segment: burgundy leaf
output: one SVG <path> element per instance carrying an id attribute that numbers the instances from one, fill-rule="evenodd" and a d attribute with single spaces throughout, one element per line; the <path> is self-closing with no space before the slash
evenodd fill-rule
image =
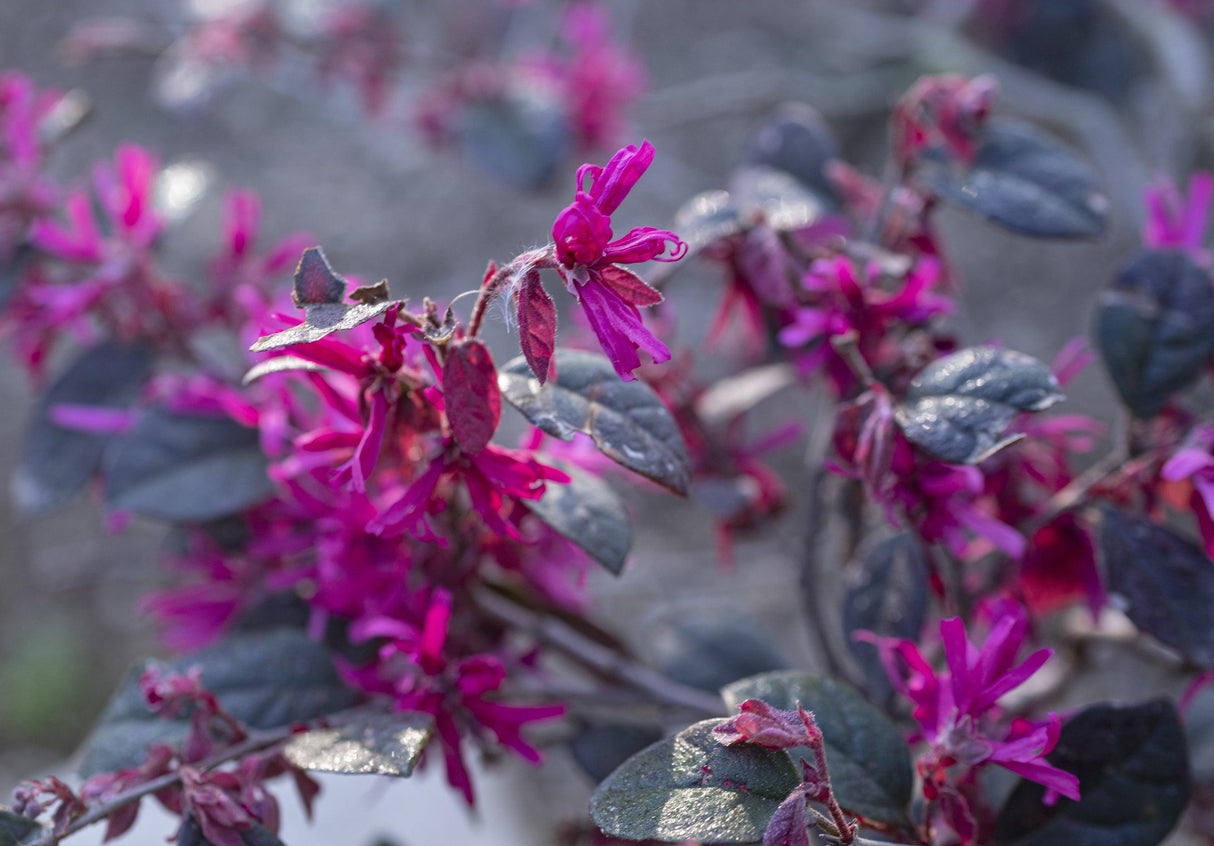
<path id="1" fill-rule="evenodd" d="M 103 842 L 108 842 L 125 834 L 135 823 L 140 807 L 140 801 L 136 800 L 112 813 L 108 820 Z"/>
<path id="2" fill-rule="evenodd" d="M 557 315 L 554 303 L 541 284 L 538 270 L 533 269 L 525 275 L 517 299 L 520 345 L 526 361 L 541 384 L 546 382 L 550 371 L 552 356 L 554 352 Z"/>
<path id="3" fill-rule="evenodd" d="M 647 284 L 640 277 L 628 270 L 618 265 L 605 265 L 599 269 L 603 283 L 616 292 L 625 302 L 638 307 L 651 306 L 662 302 L 664 298 L 660 292 Z"/>
<path id="4" fill-rule="evenodd" d="M 815 739 L 807 724 L 812 719 L 801 711 L 788 711 L 775 708 L 760 699 L 748 699 L 739 706 L 740 713 L 717 726 L 713 733 L 721 744 L 730 745 L 742 742 L 748 742 L 772 749 L 787 749 L 795 747 L 812 745 Z"/>
<path id="5" fill-rule="evenodd" d="M 335 273 L 318 246 L 305 250 L 296 269 L 294 287 L 292 296 L 297 306 L 343 303 L 347 288 L 346 280 Z"/>
<path id="6" fill-rule="evenodd" d="M 451 346 L 443 368 L 442 383 L 446 411 L 455 440 L 465 452 L 472 454 L 481 452 L 494 434 L 500 419 L 501 403 L 496 371 L 487 348 L 481 341 L 468 340 Z"/>
<path id="7" fill-rule="evenodd" d="M 804 786 L 800 786 L 781 803 L 774 813 L 764 833 L 763 846 L 810 846 Z"/>

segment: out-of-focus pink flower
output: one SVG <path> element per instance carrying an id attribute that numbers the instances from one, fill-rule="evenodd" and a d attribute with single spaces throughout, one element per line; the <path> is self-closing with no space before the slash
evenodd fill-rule
<path id="1" fill-rule="evenodd" d="M 272 2 L 245 2 L 218 16 L 201 21 L 183 39 L 183 48 L 191 59 L 215 65 L 258 68 L 266 66 L 273 60 L 283 34 L 283 24 Z"/>
<path id="2" fill-rule="evenodd" d="M 96 266 L 89 278 L 117 284 L 140 271 L 140 264 L 149 260 L 149 251 L 164 225 L 153 206 L 153 189 L 159 165 L 155 156 L 136 145 L 124 144 L 116 150 L 113 165 L 102 163 L 94 168 L 94 193 L 103 216 L 104 228 L 96 219 L 92 200 L 86 191 L 77 191 L 67 198 L 65 210 L 68 221 L 42 220 L 34 228 L 31 241 L 39 249 L 66 262 Z"/>
<path id="3" fill-rule="evenodd" d="M 322 78 L 343 80 L 355 86 L 362 98 L 365 109 L 373 115 L 381 114 L 388 104 L 395 75 L 402 64 L 404 38 L 393 16 L 377 4 L 366 2 L 346 4 L 333 8 L 323 21 L 322 28 L 320 71 Z"/>
<path id="4" fill-rule="evenodd" d="M 610 21 L 604 9 L 595 3 L 583 1 L 568 5 L 562 24 L 562 34 L 570 53 L 570 59 L 559 75 L 564 91 L 565 106 L 573 133 L 581 146 L 588 149 L 599 148 L 619 137 L 624 127 L 624 112 L 642 92 L 645 84 L 645 69 L 637 57 L 613 40 Z"/>
<path id="5" fill-rule="evenodd" d="M 618 151 L 604 168 L 585 163 L 578 171 L 576 200 L 558 215 L 552 230 L 559 270 L 568 289 L 582 305 L 591 327 L 621 378 L 629 381 L 641 363 L 636 351 L 643 348 L 657 363 L 670 360 L 670 350 L 643 325 L 638 306 L 654 305 L 663 299 L 660 294 L 618 263 L 638 263 L 652 260 L 677 261 L 685 255 L 688 247 L 672 232 L 651 227 L 636 227 L 614 241 L 610 217 L 653 161 L 654 149 L 646 140 L 638 147 L 630 145 Z"/>
<path id="6" fill-rule="evenodd" d="M 1214 174 L 1203 171 L 1190 176 L 1186 197 L 1170 179 L 1162 178 L 1145 190 L 1146 219 L 1143 230 L 1143 241 L 1146 246 L 1154 248 L 1174 248 L 1183 250 L 1202 266 L 1210 266 L 1210 255 L 1204 246 L 1211 202 L 1214 198 Z"/>
<path id="7" fill-rule="evenodd" d="M 258 315 L 248 314 L 245 308 L 249 294 L 234 296 L 239 289 L 247 287 L 265 297 L 268 291 L 293 265 L 304 250 L 314 242 L 307 233 L 292 233 L 271 246 L 265 253 L 260 255 L 256 252 L 261 220 L 261 200 L 255 191 L 234 190 L 225 195 L 221 250 L 208 264 L 209 287 L 206 293 L 211 312 L 216 316 L 236 323 Z"/>
<path id="8" fill-rule="evenodd" d="M 31 225 L 50 214 L 55 204 L 57 192 L 53 184 L 42 172 L 46 150 L 40 132 L 43 121 L 60 98 L 60 93 L 52 91 L 38 92 L 29 78 L 19 72 L 7 71 L 0 74 L 0 265 L 10 261 L 17 247 L 26 240 Z"/>
<path id="9" fill-rule="evenodd" d="M 93 193 L 83 190 L 70 194 L 64 205 L 65 220 L 47 217 L 35 221 L 30 231 L 30 243 L 46 256 L 30 267 L 16 293 L 7 317 L 35 374 L 41 360 L 63 334 L 71 334 L 78 342 L 88 342 L 96 330 L 123 341 L 139 340 L 177 351 L 199 325 L 193 302 L 180 283 L 162 275 L 153 248 L 164 224 L 153 205 L 153 191 L 158 170 L 156 157 L 135 145 L 125 144 L 117 149 L 112 163 L 103 161 L 94 168 Z"/>

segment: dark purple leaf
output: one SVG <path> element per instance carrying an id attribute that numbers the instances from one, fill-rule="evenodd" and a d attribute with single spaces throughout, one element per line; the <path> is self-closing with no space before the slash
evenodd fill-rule
<path id="1" fill-rule="evenodd" d="M 719 615 L 710 622 L 679 621 L 671 626 L 668 635 L 661 639 L 657 652 L 659 669 L 668 677 L 685 685 L 714 693 L 735 680 L 788 667 L 788 662 L 772 639 L 756 629 L 752 621 Z"/>
<path id="2" fill-rule="evenodd" d="M 261 449 L 258 431 L 227 418 L 186 416 L 155 407 L 142 415 L 135 427 L 110 443 L 104 455 L 105 499 L 109 508 L 164 520 L 184 522 L 205 522 L 240 512 L 273 496 L 275 488 L 267 473 L 267 461 Z"/>
<path id="3" fill-rule="evenodd" d="M 760 218 L 774 230 L 791 231 L 807 228 L 823 218 L 827 210 L 824 201 L 792 175 L 772 167 L 750 166 L 737 171 L 730 183 L 731 200 L 741 211 L 744 218 Z"/>
<path id="4" fill-rule="evenodd" d="M 296 305 L 300 307 L 324 304 L 342 304 L 345 298 L 347 289 L 347 281 L 335 273 L 329 264 L 320 247 L 313 247 L 304 251 L 295 272 L 294 280 L 293 299 Z"/>
<path id="5" fill-rule="evenodd" d="M 1063 398 L 1058 382 L 1046 366 L 1024 353 L 981 345 L 959 351 L 938 360 L 921 371 L 911 382 L 903 402 L 895 409 L 895 418 L 909 440 L 937 458 L 953 464 L 978 464 L 998 450 L 1019 439 L 1018 435 L 1002 437 L 1006 428 L 1019 413 L 1046 409 Z"/>
<path id="6" fill-rule="evenodd" d="M 5 249 L 6 245 L 0 242 L 0 312 L 2 312 L 19 285 L 26 268 L 36 254 L 35 250 L 26 244 L 19 244 L 11 254 L 6 254 Z"/>
<path id="7" fill-rule="evenodd" d="M 807 104 L 794 102 L 782 104 L 772 119 L 761 128 L 752 141 L 745 157 L 745 164 L 771 167 L 788 173 L 821 197 L 835 201 L 834 188 L 825 173 L 826 163 L 839 157 L 837 144 L 830 129 L 817 111 Z"/>
<path id="8" fill-rule="evenodd" d="M 634 755 L 602 782 L 591 799 L 591 817 L 610 836 L 633 840 L 655 839 L 669 842 L 752 843 L 760 840 L 767 825 L 781 803 L 801 782 L 787 754 L 747 744 L 729 747 L 718 743 L 712 732 L 721 719 L 702 721 Z"/>
<path id="9" fill-rule="evenodd" d="M 661 740 L 663 733 L 659 728 L 628 723 L 597 723 L 580 728 L 569 743 L 570 751 L 575 761 L 596 785 L 600 783 L 628 759 L 645 748 Z"/>
<path id="10" fill-rule="evenodd" d="M 18 846 L 27 838 L 36 832 L 40 832 L 43 828 L 37 822 L 27 817 L 14 813 L 6 808 L 0 807 L 0 846 Z"/>
<path id="11" fill-rule="evenodd" d="M 1180 251 L 1153 250 L 1140 252 L 1100 296 L 1094 329 L 1096 343 L 1119 394 L 1136 417 L 1149 418 L 1161 410 L 1171 395 L 1198 380 L 1214 350 L 1214 291 L 1209 274 Z"/>
<path id="12" fill-rule="evenodd" d="M 753 288 L 761 300 L 770 305 L 788 308 L 795 306 L 794 294 L 790 281 L 790 259 L 777 231 L 768 226 L 750 228 L 740 237 L 736 259 L 739 271 Z"/>
<path id="13" fill-rule="evenodd" d="M 928 609 L 928 574 L 921 544 L 909 534 L 903 533 L 887 539 L 868 550 L 850 572 L 843 607 L 843 628 L 848 647 L 862 667 L 868 689 L 878 703 L 888 698 L 892 691 L 876 647 L 871 643 L 855 641 L 851 636 L 858 631 L 869 631 L 881 636 L 918 641 Z"/>
<path id="14" fill-rule="evenodd" d="M 521 500 L 522 504 L 551 528 L 583 550 L 612 574 L 618 575 L 622 570 L 632 546 L 633 534 L 632 521 L 621 499 L 607 483 L 588 472 L 566 464 L 557 463 L 558 467 L 573 479 L 569 484 L 547 483 L 543 497 L 538 500 Z"/>
<path id="15" fill-rule="evenodd" d="M 1047 758 L 1051 764 L 1079 778 L 1080 801 L 1061 797 L 1052 805 L 1044 804 L 1044 786 L 1021 779 L 996 819 L 996 842 L 1002 846 L 1150 846 L 1161 843 L 1177 822 L 1189 800 L 1190 780 L 1185 737 L 1175 706 L 1163 700 L 1123 707 L 1101 704 L 1086 708 L 1063 725 L 1059 742 Z"/>
<path id="16" fill-rule="evenodd" d="M 684 204 L 675 214 L 672 230 L 688 244 L 688 254 L 694 253 L 718 241 L 745 231 L 748 225 L 728 191 L 712 190 L 695 196 Z"/>
<path id="17" fill-rule="evenodd" d="M 945 200 L 978 213 L 1008 229 L 1026 235 L 1049 238 L 1087 238 L 1101 234 L 1106 226 L 1107 198 L 1100 192 L 1093 169 L 1066 147 L 1028 124 L 1007 120 L 991 120 L 979 142 L 973 163 L 960 162 L 943 151 L 934 151 L 921 162 L 919 176 L 928 188 Z"/>
<path id="18" fill-rule="evenodd" d="M 913 782 L 913 773 L 906 742 L 898 728 L 853 688 L 843 682 L 798 671 L 782 671 L 760 675 L 728 685 L 721 691 L 727 705 L 733 710 L 747 699 L 759 699 L 781 710 L 795 710 L 798 702 L 813 714 L 825 741 L 829 771 L 837 800 L 846 811 L 873 821 L 902 825 L 906 823 Z M 803 749 L 793 751 L 794 758 L 801 757 L 813 762 L 812 753 Z"/>
<path id="19" fill-rule="evenodd" d="M 302 323 L 282 331 L 259 338 L 250 348 L 253 352 L 262 352 L 299 344 L 317 341 L 335 332 L 352 329 L 378 317 L 400 301 L 389 300 L 386 279 L 375 285 L 359 287 L 350 296 L 358 302 L 353 305 L 346 302 L 347 281 L 332 270 L 319 246 L 305 250 L 296 271 L 295 285 L 292 295 L 296 304 L 305 310 L 305 318 Z"/>
<path id="20" fill-rule="evenodd" d="M 554 302 L 543 287 L 538 270 L 533 269 L 525 275 L 518 293 L 517 306 L 520 345 L 524 356 L 533 373 L 542 385 L 547 381 L 555 348 L 556 338 L 557 314 Z"/>
<path id="21" fill-rule="evenodd" d="M 570 141 L 568 125 L 557 102 L 548 97 L 524 94 L 476 103 L 466 108 L 460 129 L 461 144 L 464 155 L 506 183 L 528 189 L 538 189 L 549 180 L 558 164 L 565 160 Z"/>
<path id="22" fill-rule="evenodd" d="M 1133 514 L 1109 508 L 1104 511 L 1100 522 L 1099 543 L 1104 563 L 1108 591 L 1124 600 L 1126 614 L 1139 629 L 1178 651 L 1187 658 L 1205 668 L 1214 664 L 1214 564 L 1202 549 L 1165 527 Z"/>
<path id="23" fill-rule="evenodd" d="M 202 668 L 202 682 L 236 718 L 258 729 L 272 729 L 298 722 L 304 722 L 351 706 L 356 695 L 341 682 L 328 651 L 301 631 L 279 627 L 233 633 L 215 645 L 165 665 L 166 671 L 183 672 L 196 665 Z M 176 743 L 184 739 L 189 722 L 185 719 L 168 719 L 155 715 L 147 708 L 139 686 L 139 678 L 149 662 L 132 668 L 118 688 L 84 746 L 80 771 L 84 777 L 134 766 L 144 761 L 147 744 L 159 742 Z"/>
<path id="24" fill-rule="evenodd" d="M 610 362 L 600 355 L 575 350 L 560 350 L 555 355 L 557 379 L 542 385 L 535 379 L 525 358 L 517 358 L 499 370 L 499 382 L 506 399 L 543 431 L 568 442 L 578 431 L 589 435 L 601 451 L 610 458 L 681 495 L 686 495 L 691 476 L 690 459 L 677 424 L 654 391 L 641 381 L 621 381 Z"/>
<path id="25" fill-rule="evenodd" d="M 487 347 L 481 341 L 470 339 L 449 346 L 443 368 L 442 383 L 446 414 L 456 441 L 465 452 L 472 454 L 481 452 L 490 441 L 498 426 L 501 412 L 501 397 L 496 371 Z"/>
<path id="26" fill-rule="evenodd" d="M 432 715 L 410 712 L 368 713 L 334 728 L 318 729 L 294 735 L 282 750 L 286 759 L 296 766 L 306 770 L 347 774 L 387 775 L 405 778 L 411 775 L 433 731 L 434 721 Z"/>
<path id="27" fill-rule="evenodd" d="M 105 341 L 81 352 L 56 379 L 40 400 L 28 427 L 19 463 L 12 483 L 14 499 L 24 511 L 41 511 L 63 505 L 95 475 L 112 435 L 65 428 L 51 421 L 51 410 L 60 403 L 114 410 L 128 409 L 137 400 L 154 362 L 153 349 L 142 345 L 125 345 L 112 341 Z"/>
<path id="28" fill-rule="evenodd" d="M 806 809 L 806 800 L 803 789 L 798 789 L 788 796 L 776 810 L 764 833 L 762 846 L 810 846 L 808 831 L 808 817 Z"/>

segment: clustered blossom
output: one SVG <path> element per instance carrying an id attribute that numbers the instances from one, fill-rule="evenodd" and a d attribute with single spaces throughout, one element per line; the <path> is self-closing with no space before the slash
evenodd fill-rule
<path id="1" fill-rule="evenodd" d="M 830 340 L 850 334 L 854 336 L 857 350 L 869 368 L 889 379 L 906 378 L 905 369 L 905 334 L 928 324 L 932 319 L 952 312 L 954 303 L 936 292 L 940 277 L 938 261 L 923 257 L 890 285 L 888 274 L 875 261 L 861 267 L 846 256 L 814 261 L 802 279 L 804 303 L 791 311 L 791 322 L 780 331 L 779 339 L 782 344 L 796 351 L 798 365 L 807 372 L 823 369 L 841 394 L 847 395 L 857 382 L 854 371 L 833 347 Z M 933 343 L 933 353 L 941 346 Z"/>
<path id="2" fill-rule="evenodd" d="M 917 763 L 928 805 L 928 819 L 945 823 L 966 842 L 976 842 L 987 809 L 975 806 L 974 781 L 978 768 L 992 763 L 1047 787 L 1049 796 L 1079 800 L 1079 779 L 1049 764 L 1044 757 L 1057 745 L 1061 722 L 1054 713 L 1043 723 L 1016 722 L 1008 729 L 999 728 L 997 701 L 1032 677 L 1054 653 L 1049 649 L 1039 649 L 1017 665 L 1016 660 L 1028 635 L 1028 618 L 1016 609 L 996 621 L 981 648 L 970 643 L 959 617 L 943 621 L 939 628 L 948 670 L 936 671 L 913 642 L 879 637 L 859 632 L 856 638 L 876 644 L 887 673 L 896 690 L 914 704 L 913 716 L 920 726 L 919 738 L 929 746 Z"/>

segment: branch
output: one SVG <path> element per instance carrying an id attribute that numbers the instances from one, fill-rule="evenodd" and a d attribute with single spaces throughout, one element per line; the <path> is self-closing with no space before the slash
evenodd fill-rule
<path id="1" fill-rule="evenodd" d="M 24 846 L 56 846 L 63 839 L 85 828 L 102 821 L 131 803 L 139 801 L 146 796 L 175 785 L 182 780 L 179 770 L 143 783 L 99 804 L 94 805 L 85 813 L 71 822 L 61 834 L 55 834 L 53 828 L 47 827 L 39 838 L 24 844 Z M 255 734 L 196 765 L 191 765 L 198 769 L 207 770 L 270 747 L 284 740 L 293 733 L 291 726 L 280 729 Z"/>
<path id="2" fill-rule="evenodd" d="M 474 595 L 474 601 L 485 613 L 513 628 L 529 633 L 595 671 L 607 675 L 648 694 L 659 702 L 709 716 L 723 716 L 727 710 L 719 696 L 674 681 L 659 673 L 627 658 L 614 650 L 586 637 L 556 618 L 541 616 L 505 598 L 487 591 L 480 591 Z"/>
<path id="3" fill-rule="evenodd" d="M 23 842 L 22 846 L 56 846 L 65 838 L 106 819 L 119 810 L 147 796 L 177 784 L 181 781 L 180 769 L 147 781 L 100 803 L 94 804 L 82 815 L 71 822 L 61 834 L 55 834 L 54 829 L 48 826 L 36 840 Z M 225 749 L 198 763 L 188 765 L 194 769 L 206 771 L 274 746 L 298 733 L 300 724 L 294 723 L 275 729 L 251 733 L 246 739 Z M 365 706 L 312 720 L 308 725 L 330 727 L 342 725 L 345 721 L 370 710 Z"/>

